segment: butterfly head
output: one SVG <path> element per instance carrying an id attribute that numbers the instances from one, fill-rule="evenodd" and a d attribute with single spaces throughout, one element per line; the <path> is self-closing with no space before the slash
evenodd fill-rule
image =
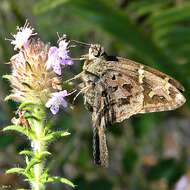
<path id="1" fill-rule="evenodd" d="M 101 45 L 97 44 L 91 44 L 90 49 L 89 47 L 89 52 L 88 59 L 91 60 L 95 59 L 104 55 L 105 53 L 104 49 Z"/>

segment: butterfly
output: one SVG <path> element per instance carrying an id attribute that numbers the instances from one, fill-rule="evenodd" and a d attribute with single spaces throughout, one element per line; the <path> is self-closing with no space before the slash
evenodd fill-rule
<path id="1" fill-rule="evenodd" d="M 177 81 L 171 77 L 157 70 L 150 67 L 125 58 L 113 56 L 108 56 L 101 45 L 97 44 L 92 44 L 89 49 L 89 53 L 83 57 L 84 61 L 83 70 L 76 78 L 80 78 L 82 81 L 81 85 L 82 87 L 81 91 L 84 97 L 84 103 L 89 111 L 92 112 L 93 134 L 93 152 L 95 165 L 96 164 L 108 167 L 108 151 L 106 139 L 106 131 L 109 126 L 116 122 L 120 122 L 131 117 L 133 115 L 141 113 L 157 112 L 164 111 L 173 110 L 183 105 L 186 100 L 182 93 L 184 91 L 184 87 Z"/>

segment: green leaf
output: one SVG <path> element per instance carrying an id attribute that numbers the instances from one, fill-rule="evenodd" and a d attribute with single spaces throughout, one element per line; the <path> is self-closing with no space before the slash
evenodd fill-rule
<path id="1" fill-rule="evenodd" d="M 139 17 L 149 13 L 152 13 L 153 11 L 157 11 L 163 7 L 167 6 L 170 1 L 171 0 L 158 0 L 160 1 L 155 0 L 151 0 L 151 4 L 150 1 L 144 0 L 140 0 L 142 1 L 135 1 L 131 2 L 127 8 L 127 11 L 129 11 L 134 14 L 134 13 Z"/>
<path id="2" fill-rule="evenodd" d="M 33 133 L 26 128 L 22 126 L 18 125 L 11 125 L 6 127 L 2 130 L 5 131 L 16 131 L 20 133 L 21 133 L 26 136 L 30 139 L 33 139 L 34 137 Z"/>
<path id="3" fill-rule="evenodd" d="M 42 140 L 47 141 L 51 141 L 58 138 L 70 135 L 70 133 L 66 131 L 59 131 L 55 132 L 52 132 L 43 137 Z"/>
<path id="4" fill-rule="evenodd" d="M 47 151 L 43 151 L 42 153 L 41 151 L 39 155 L 37 155 L 38 160 L 39 159 L 41 159 L 47 156 L 50 156 L 51 154 L 51 153 Z"/>
<path id="5" fill-rule="evenodd" d="M 41 162 L 42 161 L 36 158 L 34 158 L 30 160 L 27 164 L 27 166 L 25 170 L 26 173 L 35 165 Z"/>
<path id="6" fill-rule="evenodd" d="M 26 172 L 24 168 L 12 168 L 8 170 L 7 169 L 6 174 L 9 174 L 16 173 L 24 175 L 26 178 L 27 176 L 27 178 L 29 182 L 31 178 L 31 174 L 28 172 Z"/>
<path id="7" fill-rule="evenodd" d="M 56 176 L 50 176 L 49 178 L 48 176 L 47 182 L 58 182 L 66 184 L 74 188 L 75 186 L 71 181 L 65 178 L 60 177 Z"/>
<path id="8" fill-rule="evenodd" d="M 33 156 L 34 154 L 32 151 L 28 150 L 22 150 L 24 151 L 20 151 L 19 154 L 22 155 L 26 155 Z"/>
<path id="9" fill-rule="evenodd" d="M 48 151 L 43 151 L 41 154 L 41 156 L 47 156 L 52 154 Z"/>
<path id="10" fill-rule="evenodd" d="M 166 26 L 177 23 L 178 22 L 185 21 L 189 21 L 190 17 L 190 3 L 184 3 L 183 5 L 174 7 L 166 10 L 164 11 L 156 12 L 156 14 L 151 18 L 150 22 L 152 23 L 154 27 L 158 29 L 158 28 Z"/>
<path id="11" fill-rule="evenodd" d="M 29 163 L 29 157 L 27 156 L 25 156 L 25 161 L 27 166 Z"/>
<path id="12" fill-rule="evenodd" d="M 69 1 L 70 0 L 52 0 L 54 1 L 50 0 L 42 0 L 38 2 L 34 7 L 34 13 L 38 14 L 41 13 L 46 12 L 58 6 L 60 6 L 60 5 L 65 3 Z"/>
<path id="13" fill-rule="evenodd" d="M 22 104 L 19 106 L 19 110 L 20 108 L 21 110 L 25 108 L 32 107 L 35 105 L 33 102 L 29 101 L 27 102 L 20 103 Z"/>
<path id="14" fill-rule="evenodd" d="M 17 173 L 22 174 L 25 172 L 25 169 L 21 168 L 12 168 L 6 171 L 7 174 Z"/>
<path id="15" fill-rule="evenodd" d="M 34 115 L 29 114 L 25 116 L 25 119 L 29 120 L 27 119 L 33 119 L 37 121 L 40 121 L 40 118 L 36 115 L 32 114 Z"/>

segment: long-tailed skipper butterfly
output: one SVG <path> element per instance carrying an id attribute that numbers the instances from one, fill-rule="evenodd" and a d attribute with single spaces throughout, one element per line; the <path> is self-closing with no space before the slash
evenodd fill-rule
<path id="1" fill-rule="evenodd" d="M 83 81 L 81 86 L 83 86 L 81 92 L 83 92 L 84 98 L 84 103 L 88 109 L 92 112 L 93 132 L 93 146 L 94 162 L 99 165 L 108 166 L 108 152 L 105 133 L 107 128 L 115 122 L 121 122 L 135 114 L 142 113 L 166 111 L 175 109 L 183 105 L 186 100 L 182 93 L 184 90 L 183 86 L 177 81 L 169 76 L 155 69 L 121 57 L 109 56 L 105 53 L 104 48 L 97 44 L 92 44 L 89 49 L 89 54 L 83 57 L 85 60 L 83 67 L 83 71 L 75 78 L 79 78 Z"/>

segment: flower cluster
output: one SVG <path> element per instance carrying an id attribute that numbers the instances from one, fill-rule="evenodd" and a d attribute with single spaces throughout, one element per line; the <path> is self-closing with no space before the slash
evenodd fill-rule
<path id="1" fill-rule="evenodd" d="M 72 65 L 73 61 L 69 55 L 69 41 L 67 41 L 66 37 L 60 38 L 58 42 L 58 47 L 54 46 L 51 47 L 49 44 L 46 44 L 39 39 L 37 40 L 31 37 L 37 34 L 34 33 L 34 29 L 30 27 L 27 21 L 24 26 L 17 29 L 17 34 L 13 35 L 14 39 L 12 39 L 10 43 L 14 45 L 14 50 L 18 50 L 18 53 L 11 57 L 10 61 L 12 68 L 12 75 L 6 77 L 10 80 L 12 88 L 12 93 L 6 98 L 19 102 L 23 102 L 30 101 L 37 104 L 42 104 L 49 108 L 54 115 L 59 111 L 59 107 L 61 106 L 65 108 L 67 104 L 64 98 L 68 95 L 66 90 L 62 90 L 60 78 L 61 72 L 62 67 L 68 65 Z"/>

